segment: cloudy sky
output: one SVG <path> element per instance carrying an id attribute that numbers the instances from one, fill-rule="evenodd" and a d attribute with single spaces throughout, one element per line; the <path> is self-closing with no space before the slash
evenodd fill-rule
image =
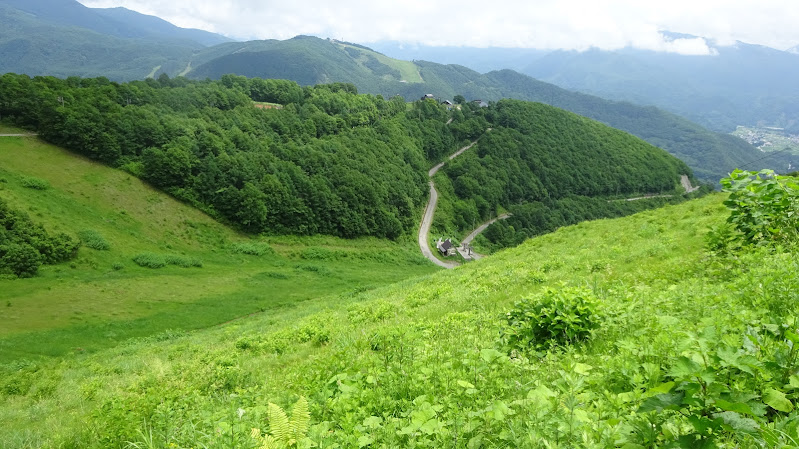
<path id="1" fill-rule="evenodd" d="M 239 39 L 284 39 L 303 34 L 363 43 L 391 40 L 414 44 L 486 47 L 516 47 L 558 49 L 586 49 L 592 47 L 615 49 L 628 46 L 646 49 L 702 54 L 710 51 L 704 39 L 666 40 L 658 31 L 666 30 L 711 38 L 719 45 L 729 45 L 737 40 L 782 49 L 799 46 L 799 1 L 791 0 L 516 0 L 475 1 L 407 0 L 401 2 L 348 0 L 78 0 L 89 7 L 110 7 L 121 6 L 143 13 L 159 16 L 179 26 L 204 29 Z"/>

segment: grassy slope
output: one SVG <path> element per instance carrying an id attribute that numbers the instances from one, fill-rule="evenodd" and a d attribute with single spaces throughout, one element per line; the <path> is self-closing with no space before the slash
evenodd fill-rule
<path id="1" fill-rule="evenodd" d="M 145 440 L 136 430 L 153 431 L 156 445 L 228 447 L 228 441 L 246 442 L 250 427 L 264 427 L 263 405 L 270 400 L 286 406 L 300 394 L 310 397 L 314 423 L 332 420 L 332 425 L 318 425 L 310 434 L 354 445 L 359 435 L 387 441 L 389 446 L 410 444 L 408 439 L 397 433 L 427 401 L 439 404 L 438 421 L 468 410 L 493 429 L 492 445 L 540 446 L 537 434 L 528 428 L 562 416 L 562 411 L 525 410 L 539 385 L 552 386 L 579 362 L 586 377 L 582 387 L 601 385 L 631 362 L 630 382 L 642 382 L 639 362 L 679 352 L 679 334 L 706 326 L 712 317 L 723 324 L 745 318 L 743 311 L 734 317 L 728 312 L 742 294 L 732 288 L 751 284 L 752 273 L 720 279 L 705 272 L 704 233 L 724 220 L 723 196 L 716 195 L 620 219 L 590 222 L 568 227 L 467 266 L 352 296 L 333 296 L 307 301 L 304 306 L 256 315 L 246 320 L 183 337 L 165 336 L 162 342 L 144 341 L 93 355 L 79 355 L 60 364 L 40 364 L 37 375 L 44 381 L 34 381 L 26 395 L 8 395 L 2 403 L 0 420 L 6 423 L 0 437 L 12 447 L 46 445 L 61 438 L 89 446 L 101 436 L 115 442 Z M 514 301 L 563 284 L 589 287 L 603 302 L 607 319 L 593 344 L 556 357 L 510 363 L 484 352 L 497 345 L 500 316 Z M 141 427 L 142 415 L 127 415 L 138 407 L 153 411 L 149 395 L 162 395 L 162 408 L 148 415 L 148 428 Z M 578 426 L 605 426 L 607 417 L 593 418 L 595 403 L 591 399 Z M 410 440 L 439 447 L 452 444 L 452 432 L 435 444 L 436 434 L 417 433 Z M 519 398 L 496 424 L 481 414 L 490 412 L 498 400 L 508 404 Z M 362 427 L 359 423 L 371 415 L 381 416 L 379 428 Z M 245 411 L 230 436 L 224 423 L 236 422 L 237 407 Z M 515 442 L 497 440 L 510 429 L 519 433 Z M 314 335 L 328 335 L 329 344 L 313 345 Z M 470 435 L 464 427 L 458 445 L 465 445 Z M 626 390 L 606 384 L 610 396 Z M 280 356 L 273 351 L 283 342 Z M 102 414 L 93 411 L 105 403 Z M 35 414 L 26 412 L 36 403 Z M 89 424 L 75 425 L 84 418 Z"/>
<path id="2" fill-rule="evenodd" d="M 340 42 L 335 42 L 339 47 L 346 48 L 344 47 L 356 48 L 363 53 L 375 57 L 379 62 L 399 71 L 402 75 L 402 80 L 412 83 L 420 83 L 424 82 L 419 73 L 418 67 L 413 62 L 395 59 L 389 57 L 377 52 L 368 50 L 361 46 L 354 46 Z"/>
<path id="3" fill-rule="evenodd" d="M 179 203 L 125 173 L 104 167 L 32 138 L 0 137 L 0 196 L 55 233 L 59 231 L 74 235 L 81 230 L 97 230 L 112 246 L 108 252 L 82 247 L 73 263 L 43 268 L 36 279 L 0 280 L 0 320 L 0 361 L 38 354 L 59 355 L 75 351 L 93 351 L 135 336 L 146 336 L 168 329 L 191 329 L 207 327 L 257 311 L 288 307 L 317 296 L 363 289 L 436 270 L 421 260 L 413 246 L 370 239 L 347 241 L 329 238 L 264 238 L 278 253 L 259 257 L 233 253 L 230 246 L 250 239 Z M 181 268 L 172 266 L 156 270 L 138 267 L 131 258 L 145 252 L 176 255 L 203 260 L 204 268 Z M 52 188 L 42 191 L 21 187 L 22 179 L 31 176 L 47 180 Z M 0 132 L 15 133 L 14 128 L 2 127 Z"/>

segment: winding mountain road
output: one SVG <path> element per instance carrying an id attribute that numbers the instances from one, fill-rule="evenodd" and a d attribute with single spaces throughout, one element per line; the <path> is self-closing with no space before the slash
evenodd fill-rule
<path id="1" fill-rule="evenodd" d="M 439 266 L 450 269 L 460 265 L 454 262 L 443 261 L 437 258 L 431 251 L 429 241 L 429 233 L 438 199 L 438 194 L 432 179 L 429 181 L 430 193 L 428 202 L 426 205 L 424 214 L 419 228 L 418 241 L 421 251 L 426 258 Z M 436 165 L 429 170 L 428 175 L 431 178 L 442 168 L 444 164 L 458 156 L 475 145 L 478 141 L 475 141 L 450 155 L 446 160 Z"/>
<path id="2" fill-rule="evenodd" d="M 436 165 L 429 170 L 428 175 L 431 178 L 429 182 L 430 194 L 419 228 L 418 243 L 421 251 L 424 256 L 435 264 L 444 268 L 451 269 L 460 265 L 458 262 L 442 261 L 435 256 L 430 249 L 429 236 L 431 226 L 438 199 L 438 194 L 432 178 L 447 162 L 452 160 L 466 151 L 476 144 L 476 140 L 448 156 L 446 160 Z M 498 219 L 508 218 L 506 216 L 501 216 L 483 224 L 470 234 L 464 242 L 470 242 L 473 238 Z M 475 257 L 474 252 L 471 258 L 479 258 L 483 256 Z M 486 132 L 491 131 L 489 127 Z"/>

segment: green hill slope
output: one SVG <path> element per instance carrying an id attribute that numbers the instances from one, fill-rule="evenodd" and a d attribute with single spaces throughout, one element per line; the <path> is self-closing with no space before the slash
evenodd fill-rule
<path id="1" fill-rule="evenodd" d="M 795 397 L 787 383 L 797 366 L 787 339 L 796 339 L 793 294 L 798 286 L 795 255 L 752 251 L 730 260 L 709 255 L 703 251 L 707 230 L 724 222 L 723 195 L 713 196 L 620 219 L 598 221 L 569 227 L 462 268 L 348 297 L 308 301 L 304 307 L 271 312 L 190 336 L 170 335 L 71 360 L 10 365 L 2 368 L 2 438 L 8 448 L 71 445 L 108 448 L 129 442 L 157 447 L 252 446 L 251 428 L 278 434 L 273 402 L 288 411 L 301 395 L 310 403 L 310 429 L 301 431 L 320 447 L 372 445 L 394 447 L 472 447 L 479 445 L 510 447 L 635 445 L 659 447 L 682 440 L 750 448 L 766 437 L 771 448 L 791 437 Z M 560 301 L 560 313 L 568 314 L 570 304 L 583 304 L 570 323 L 592 327 L 588 341 L 535 351 L 512 346 L 508 312 L 525 297 L 532 302 Z"/>
<path id="2" fill-rule="evenodd" d="M 225 37 L 204 31 L 180 28 L 158 18 L 141 14 L 122 8 L 100 9 L 88 8 L 73 0 L 1 0 L 0 5 L 0 73 L 12 72 L 31 75 L 72 76 L 103 76 L 117 80 L 143 79 L 148 76 L 157 76 L 162 73 L 179 74 L 187 69 L 192 55 L 204 47 L 228 41 Z"/>
<path id="3" fill-rule="evenodd" d="M 50 230 L 84 238 L 84 245 L 71 263 L 41 267 L 38 277 L 27 279 L 0 279 L 0 300 L 3 325 L 0 329 L 0 362 L 25 357 L 92 352 L 137 337 L 145 337 L 170 329 L 178 331 L 209 327 L 258 311 L 292 308 L 299 303 L 321 295 L 343 295 L 436 270 L 423 260 L 414 246 L 373 239 L 346 241 L 328 237 L 251 239 L 217 223 L 208 216 L 169 197 L 124 172 L 111 169 L 29 137 L 0 137 L 0 197 Z M 86 239 L 87 232 L 107 242 L 108 250 L 93 249 Z M 29 179 L 43 180 L 49 187 L 43 190 L 24 187 Z M 161 259 L 170 264 L 162 268 L 147 268 Z"/>

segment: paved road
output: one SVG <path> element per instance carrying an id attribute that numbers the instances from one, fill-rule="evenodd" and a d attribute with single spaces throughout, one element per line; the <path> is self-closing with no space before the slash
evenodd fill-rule
<path id="1" fill-rule="evenodd" d="M 38 135 L 34 133 L 26 133 L 24 134 L 0 134 L 0 137 L 33 137 Z"/>
<path id="2" fill-rule="evenodd" d="M 437 258 L 430 249 L 429 238 L 430 229 L 437 204 L 438 195 L 432 178 L 429 182 L 430 190 L 430 196 L 419 228 L 418 241 L 421 251 L 426 258 L 439 266 L 450 269 L 459 266 L 458 262 L 443 261 Z M 476 140 L 448 156 L 446 160 L 436 165 L 429 170 L 428 175 L 431 178 L 440 170 L 446 162 L 452 160 L 466 151 L 476 144 Z M 495 219 L 482 226 L 483 230 L 497 219 Z M 473 232 L 474 236 L 470 237 L 473 238 L 480 232 Z M 492 128 L 488 128 L 486 132 L 492 131 Z"/>
<path id="3" fill-rule="evenodd" d="M 421 251 L 426 258 L 439 266 L 450 269 L 460 265 L 455 262 L 446 262 L 439 259 L 434 255 L 430 249 L 429 238 L 430 229 L 437 204 L 438 195 L 432 178 L 429 182 L 430 190 L 430 196 L 419 228 L 418 241 Z M 475 141 L 470 144 L 460 149 L 451 155 L 444 161 L 436 165 L 429 170 L 428 175 L 431 178 L 441 169 L 446 162 L 453 159 L 472 147 L 478 142 Z"/>
<path id="4" fill-rule="evenodd" d="M 643 196 L 637 197 L 620 199 L 612 200 L 608 200 L 608 202 L 619 201 L 635 201 L 644 199 L 659 198 L 670 198 L 676 195 L 668 194 L 664 194 L 660 195 L 656 194 L 648 194 Z M 681 184 L 684 189 L 686 194 L 698 190 L 699 186 L 693 187 L 687 175 L 681 175 Z"/>
<path id="5" fill-rule="evenodd" d="M 448 269 L 454 268 L 460 264 L 453 262 L 446 262 L 437 258 L 431 251 L 428 238 L 432 221 L 438 198 L 438 195 L 432 180 L 429 181 L 430 191 L 430 197 L 425 209 L 418 236 L 418 242 L 421 250 L 424 256 L 435 264 Z"/>
<path id="6" fill-rule="evenodd" d="M 687 194 L 699 189 L 699 186 L 693 187 L 687 175 L 681 175 L 681 183 L 684 188 L 685 188 Z"/>
<path id="7" fill-rule="evenodd" d="M 476 140 L 470 144 L 460 149 L 454 153 L 448 156 L 447 160 L 444 161 L 436 165 L 429 170 L 428 175 L 430 177 L 434 176 L 443 166 L 447 162 L 453 159 L 472 147 L 478 142 Z"/>

